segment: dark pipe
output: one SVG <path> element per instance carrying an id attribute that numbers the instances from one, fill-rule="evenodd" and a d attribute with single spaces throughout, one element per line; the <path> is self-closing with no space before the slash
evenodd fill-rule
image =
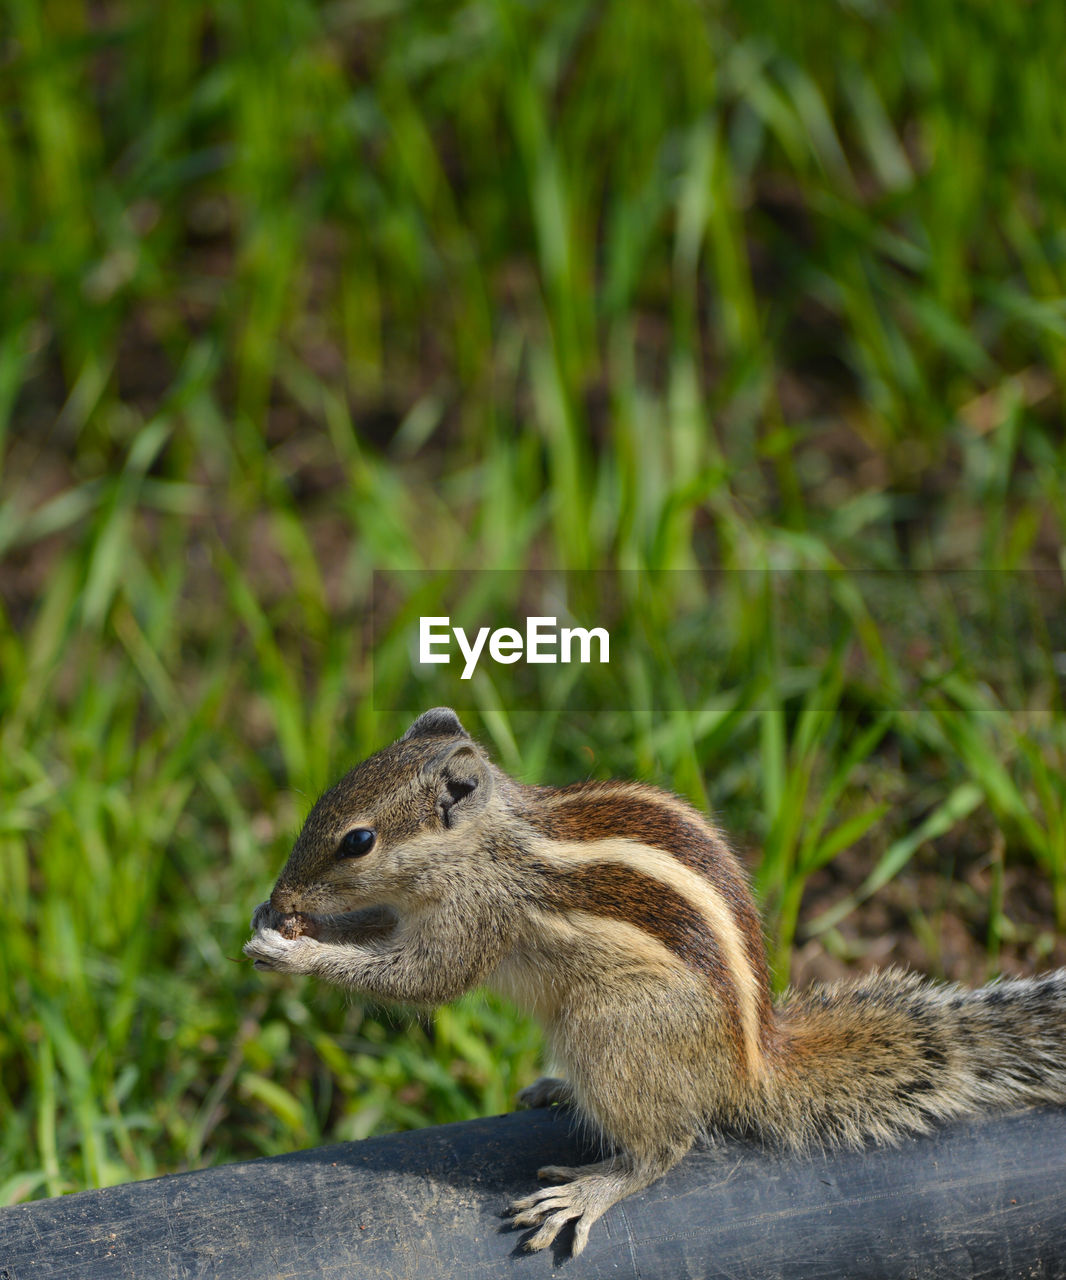
<path id="1" fill-rule="evenodd" d="M 361 1280 L 549 1276 L 557 1265 L 566 1278 L 605 1277 L 824 1280 L 840 1277 L 1066 1277 L 1066 1110 L 1032 1110 L 955 1125 L 892 1149 L 785 1158 L 737 1143 L 692 1155 L 658 1184 L 614 1207 L 595 1227 L 582 1257 L 526 1254 L 501 1215 L 510 1198 L 533 1190 L 537 1165 L 582 1158 L 564 1114 L 540 1111 L 410 1132 L 0 1209 L 0 1279 L 17 1280 L 75 1276 L 91 1280 L 213 1277 L 219 1280 Z"/>

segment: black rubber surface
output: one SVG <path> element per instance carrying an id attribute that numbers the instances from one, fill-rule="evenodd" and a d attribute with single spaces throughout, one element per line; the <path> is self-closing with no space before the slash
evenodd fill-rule
<path id="1" fill-rule="evenodd" d="M 500 1216 L 510 1197 L 533 1190 L 537 1165 L 582 1158 L 563 1113 L 541 1111 L 412 1132 L 0 1209 L 0 1280 L 217 1277 L 221 1280 L 310 1280 L 540 1276 L 665 1278 L 728 1277 L 734 1280 L 864 1277 L 1066 1277 L 1066 1110 L 1037 1110 L 952 1127 L 893 1149 L 787 1159 L 741 1145 L 693 1154 L 660 1183 L 616 1205 L 595 1227 L 582 1257 L 522 1252 L 524 1233 L 511 1230 Z"/>

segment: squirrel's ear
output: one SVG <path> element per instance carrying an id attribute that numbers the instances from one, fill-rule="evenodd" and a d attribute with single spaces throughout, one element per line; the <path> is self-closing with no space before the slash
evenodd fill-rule
<path id="1" fill-rule="evenodd" d="M 445 826 L 452 829 L 480 812 L 488 801 L 492 791 L 493 779 L 488 765 L 472 743 L 459 742 L 447 749 L 434 759 L 429 767 L 429 777 L 435 792 L 435 807 Z"/>
<path id="2" fill-rule="evenodd" d="M 401 742 L 420 737 L 460 737 L 469 740 L 469 735 L 463 727 L 455 712 L 450 707 L 437 707 L 426 711 L 415 720 L 402 737 Z"/>

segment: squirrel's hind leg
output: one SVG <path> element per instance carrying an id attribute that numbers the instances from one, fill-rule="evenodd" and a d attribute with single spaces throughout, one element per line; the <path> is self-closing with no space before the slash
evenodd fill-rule
<path id="1" fill-rule="evenodd" d="M 597 1163 L 581 1166 L 570 1166 L 548 1165 L 537 1170 L 537 1176 L 540 1180 L 553 1183 L 560 1183 L 569 1182 L 579 1177 L 594 1173 L 605 1174 L 616 1170 L 620 1162 L 620 1157 L 611 1157 Z"/>
<path id="2" fill-rule="evenodd" d="M 660 1177 L 667 1167 L 638 1166 L 630 1156 L 623 1154 L 596 1164 L 575 1167 L 547 1166 L 538 1171 L 539 1178 L 566 1179 L 562 1184 L 544 1188 L 512 1204 L 508 1209 L 515 1227 L 540 1227 L 525 1244 L 526 1249 L 533 1251 L 543 1249 L 552 1243 L 568 1222 L 574 1221 L 572 1256 L 580 1254 L 586 1245 L 591 1227 L 611 1206 L 626 1196 L 642 1189 Z"/>

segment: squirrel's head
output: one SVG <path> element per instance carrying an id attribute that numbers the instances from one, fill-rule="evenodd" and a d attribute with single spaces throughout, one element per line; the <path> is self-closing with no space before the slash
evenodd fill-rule
<path id="1" fill-rule="evenodd" d="M 271 904 L 281 913 L 340 914 L 370 906 L 403 906 L 431 894 L 443 875 L 468 873 L 455 856 L 468 843 L 486 809 L 494 788 L 494 769 L 450 708 L 434 708 L 422 714 L 399 740 L 355 767 L 317 801 L 306 821 L 271 896 Z"/>

